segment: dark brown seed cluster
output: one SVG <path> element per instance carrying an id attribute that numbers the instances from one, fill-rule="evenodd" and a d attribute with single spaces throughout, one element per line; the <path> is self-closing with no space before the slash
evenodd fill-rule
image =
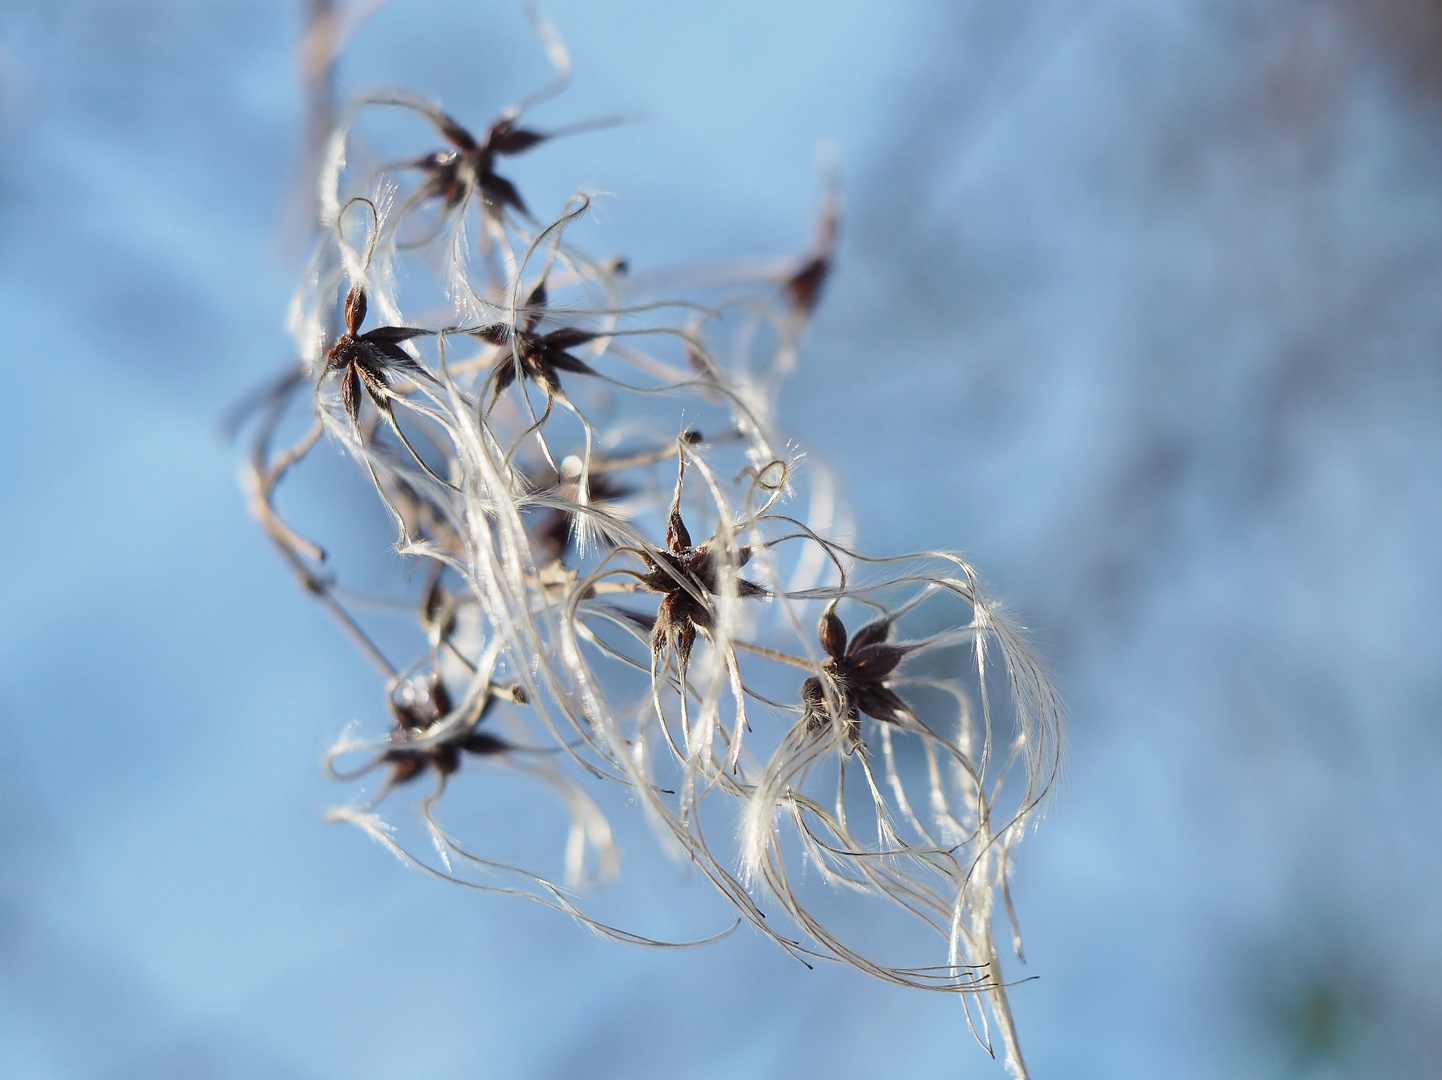
<path id="1" fill-rule="evenodd" d="M 653 652 L 658 658 L 666 649 L 674 650 L 683 674 L 690 660 L 698 631 L 709 632 L 713 625 L 709 596 L 720 595 L 723 557 L 715 537 L 695 547 L 680 513 L 678 484 L 677 502 L 669 510 L 666 549 L 642 555 L 647 571 L 639 577 L 645 588 L 662 595 L 651 641 Z M 734 586 L 739 597 L 758 597 L 768 595 L 764 587 L 747 579 L 734 577 Z M 750 560 L 751 552 L 746 546 L 736 549 L 735 566 L 743 566 Z"/>
<path id="2" fill-rule="evenodd" d="M 808 677 L 803 684 L 802 695 L 808 723 L 817 729 L 827 726 L 835 719 L 843 722 L 851 745 L 861 744 L 860 716 L 864 714 L 882 722 L 899 723 L 909 714 L 908 705 L 885 683 L 908 653 L 905 647 L 887 643 L 894 623 L 890 616 L 884 616 L 865 625 L 848 639 L 846 628 L 832 606 L 828 607 L 819 624 L 819 640 L 828 657 L 822 666 L 822 675 Z"/>
<path id="3" fill-rule="evenodd" d="M 423 377 L 427 375 L 413 357 L 400 347 L 401 343 L 431 333 L 426 330 L 408 327 L 379 327 L 362 334 L 360 328 L 367 314 L 366 291 L 360 287 L 352 287 L 345 300 L 345 333 L 338 338 L 327 354 L 324 375 L 339 375 L 343 406 L 353 425 L 359 422 L 362 388 L 382 413 L 391 416 L 391 377 L 396 374 Z"/>
<path id="4" fill-rule="evenodd" d="M 475 191 L 479 193 L 488 213 L 498 216 L 508 208 L 530 216 L 516 186 L 494 172 L 497 157 L 518 155 L 547 140 L 548 135 L 516 126 L 516 117 L 503 117 L 491 125 L 483 139 L 478 140 L 463 126 L 447 114 L 437 111 L 432 121 L 452 148 L 436 151 L 415 161 L 412 166 L 427 175 L 422 190 L 426 198 L 440 200 L 449 210 L 461 207 Z"/>
<path id="5" fill-rule="evenodd" d="M 380 760 L 392 766 L 391 784 L 403 783 L 432 770 L 443 779 L 460 768 L 463 753 L 484 757 L 514 750 L 504 739 L 479 729 L 495 702 L 504 699 L 521 705 L 527 700 L 519 687 L 506 692 L 494 687 L 474 719 L 440 740 L 428 738 L 428 732 L 444 722 L 453 711 L 454 705 L 439 672 L 433 672 L 422 681 L 414 678 L 403 681 L 392 695 L 391 704 L 397 725 L 388 735 L 388 746 Z"/>
<path id="6" fill-rule="evenodd" d="M 539 330 L 547 302 L 547 291 L 543 280 L 531 293 L 526 302 L 526 314 L 521 324 L 495 323 L 470 332 L 474 336 L 502 350 L 497 366 L 491 404 L 516 380 L 518 371 L 523 378 L 535 382 L 549 398 L 561 393 L 559 374 L 565 372 L 583 375 L 595 375 L 595 371 L 586 363 L 567 351 L 595 339 L 596 333 L 565 326 L 542 334 Z"/>

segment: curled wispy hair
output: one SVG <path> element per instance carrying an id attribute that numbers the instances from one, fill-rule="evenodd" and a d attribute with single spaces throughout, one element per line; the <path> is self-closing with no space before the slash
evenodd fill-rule
<path id="1" fill-rule="evenodd" d="M 841 199 L 831 185 L 811 250 L 720 288 L 703 282 L 679 295 L 647 288 L 622 259 L 595 259 L 571 241 L 591 202 L 580 192 L 544 223 L 499 166 L 565 129 L 522 126 L 523 115 L 566 83 L 570 64 L 555 32 L 532 11 L 557 80 L 475 136 L 437 104 L 396 89 L 363 97 L 331 133 L 321 180 L 319 241 L 291 309 L 298 364 L 257 399 L 254 444 L 245 475 L 253 510 L 306 589 L 322 603 L 380 672 L 385 729 L 366 739 L 347 733 L 326 759 L 333 776 L 375 788 L 331 817 L 357 826 L 408 864 L 477 889 L 525 896 L 628 943 L 661 943 L 586 915 L 573 890 L 615 877 L 620 865 L 608 818 L 584 785 L 599 779 L 632 796 L 669 853 L 697 867 L 743 919 L 804 962 L 831 959 L 899 985 L 958 994 L 984 1046 L 995 1024 L 1012 1070 L 1024 1074 L 993 929 L 1003 916 L 1022 955 L 1008 884 L 1011 854 L 1055 786 L 1062 756 L 1061 708 L 1044 672 L 961 558 L 941 551 L 878 559 L 856 550 L 856 526 L 827 471 L 776 430 L 776 399 L 834 259 Z M 383 586 L 358 587 L 276 504 L 279 486 L 323 444 L 338 447 L 361 467 L 391 525 L 384 539 L 406 570 Z M 558 800 L 569 822 L 551 871 L 479 853 L 462 823 L 442 824 L 440 804 L 452 785 L 500 770 L 534 781 L 530 796 Z M 358 122 L 383 106 L 418 116 L 447 143 L 443 150 L 362 170 L 348 166 Z M 928 954 L 886 956 L 883 936 L 856 937 L 855 911 L 920 929 Z M 411 826 L 387 816 L 413 790 Z"/>

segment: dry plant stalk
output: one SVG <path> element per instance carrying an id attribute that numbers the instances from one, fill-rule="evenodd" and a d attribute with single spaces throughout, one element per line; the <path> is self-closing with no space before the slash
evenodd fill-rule
<path id="1" fill-rule="evenodd" d="M 330 133 L 319 179 L 322 235 L 291 311 L 301 362 L 262 399 L 246 476 L 252 509 L 293 570 L 383 674 L 389 731 L 336 744 L 327 765 L 341 780 L 381 771 L 379 793 L 332 815 L 360 827 L 407 863 L 474 889 L 526 896 L 628 943 L 663 943 L 589 918 L 568 890 L 537 872 L 477 853 L 437 821 L 435 808 L 462 762 L 473 758 L 535 778 L 564 805 L 571 823 L 563 858 L 567 888 L 608 878 L 619 868 L 608 821 L 585 788 L 602 780 L 629 788 L 666 848 L 697 867 L 747 922 L 801 960 L 832 958 L 894 984 L 958 994 L 976 1035 L 990 1051 L 994 1024 L 1013 1072 L 1024 1075 L 992 927 L 1004 908 L 1020 955 L 1007 883 L 1010 854 L 1055 784 L 1062 755 L 1059 704 L 1042 670 L 979 589 L 972 567 L 944 551 L 876 559 L 852 550 L 850 521 L 825 473 L 775 434 L 774 404 L 831 263 L 840 201 L 827 198 L 813 251 L 724 295 L 657 296 L 620 261 L 591 258 L 570 241 L 590 202 L 580 193 L 544 225 L 503 173 L 507 160 L 558 135 L 529 125 L 526 116 L 566 84 L 570 62 L 553 29 L 531 12 L 556 71 L 555 82 L 477 134 L 430 101 L 394 89 L 360 100 Z M 338 584 L 322 549 L 279 512 L 276 490 L 301 461 L 331 446 L 352 457 L 370 480 L 393 525 L 420 631 L 404 663 L 377 644 L 363 596 Z M 877 959 L 831 917 L 836 892 L 868 913 L 894 912 L 936 932 L 945 961 L 923 967 Z M 398 110 L 444 145 L 417 159 L 358 167 L 359 132 L 377 112 Z M 409 847 L 380 811 L 390 793 L 425 778 L 431 786 L 418 807 L 434 853 Z"/>

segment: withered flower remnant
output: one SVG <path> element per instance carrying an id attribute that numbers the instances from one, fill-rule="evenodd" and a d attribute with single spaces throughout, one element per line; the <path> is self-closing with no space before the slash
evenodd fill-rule
<path id="1" fill-rule="evenodd" d="M 711 607 L 706 597 L 720 595 L 722 573 L 726 564 L 716 536 L 695 547 L 680 511 L 681 482 L 678 477 L 675 499 L 669 511 L 665 549 L 641 553 L 648 570 L 638 579 L 646 589 L 662 594 L 652 638 L 652 652 L 658 656 L 668 646 L 675 651 L 683 674 L 689 662 L 698 630 L 709 633 L 713 626 Z M 760 597 L 768 594 L 765 587 L 735 575 L 734 582 L 739 597 Z M 736 567 L 745 565 L 751 558 L 750 547 L 736 548 Z"/>
<path id="2" fill-rule="evenodd" d="M 522 376 L 535 382 L 549 398 L 561 393 L 559 375 L 562 371 L 586 375 L 597 374 L 589 365 L 570 354 L 567 350 L 596 339 L 596 333 L 576 328 L 564 327 L 542 334 L 538 331 L 547 302 L 547 290 L 543 280 L 530 294 L 526 303 L 526 314 L 520 326 L 503 323 L 494 323 L 469 332 L 474 336 L 503 350 L 498 356 L 491 405 L 516 378 L 518 367 Z"/>
<path id="3" fill-rule="evenodd" d="M 379 760 L 392 766 L 391 784 L 404 783 L 432 769 L 443 779 L 458 770 L 463 752 L 478 756 L 491 756 L 515 749 L 510 743 L 495 735 L 477 730 L 497 701 L 505 700 L 522 705 L 528 699 L 519 687 L 508 690 L 493 686 L 475 718 L 437 743 L 426 739 L 428 731 L 447 717 L 455 706 L 440 674 L 433 671 L 423 682 L 414 677 L 403 681 L 392 695 L 391 705 L 398 724 L 388 737 L 389 746 Z"/>
<path id="4" fill-rule="evenodd" d="M 546 135 L 515 126 L 514 118 L 504 117 L 491 126 L 483 140 L 478 141 L 456 121 L 443 114 L 436 126 L 455 149 L 434 152 L 416 162 L 416 167 L 429 174 L 426 191 L 443 200 L 448 208 L 454 208 L 464 202 L 472 190 L 479 190 L 488 211 L 496 215 L 508 206 L 530 216 L 514 184 L 494 172 L 496 156 L 520 154 L 546 140 Z"/>
<path id="5" fill-rule="evenodd" d="M 845 724 L 849 742 L 853 745 L 861 743 L 860 717 L 863 713 L 879 721 L 897 723 L 910 711 L 904 702 L 885 682 L 908 653 L 907 647 L 888 643 L 894 620 L 892 616 L 883 616 L 863 626 L 848 638 L 844 624 L 831 604 L 825 611 L 819 625 L 819 639 L 828 657 L 822 665 L 822 675 L 807 677 L 802 688 L 802 699 L 809 723 L 818 729 L 831 723 L 830 701 L 838 702 L 837 718 Z"/>
<path id="6" fill-rule="evenodd" d="M 367 298 L 364 288 L 356 286 L 349 291 L 345 303 L 346 332 L 335 343 L 327 354 L 323 377 L 339 373 L 343 406 L 353 425 L 358 424 L 362 387 L 380 411 L 391 417 L 390 376 L 395 371 L 425 379 L 430 375 L 400 346 L 401 342 L 432 333 L 428 330 L 410 327 L 378 327 L 363 334 L 359 331 L 367 312 Z"/>

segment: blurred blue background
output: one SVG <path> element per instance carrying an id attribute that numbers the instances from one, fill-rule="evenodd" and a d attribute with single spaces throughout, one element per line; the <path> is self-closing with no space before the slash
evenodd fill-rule
<path id="1" fill-rule="evenodd" d="M 1018 852 L 1015 886 L 1030 962 L 1012 1000 L 1036 1077 L 1442 1077 L 1442 573 L 1442 6 L 1434 0 L 1126 0 L 864 4 L 854 0 L 690 4 L 554 0 L 545 6 L 575 56 L 574 86 L 536 116 L 547 126 L 622 111 L 637 122 L 538 148 L 509 171 L 534 207 L 555 207 L 578 185 L 610 192 L 585 243 L 647 267 L 797 252 L 809 237 L 825 154 L 838 160 L 849 200 L 837 268 L 782 403 L 783 423 L 849 485 L 867 550 L 963 549 L 1047 654 L 1071 707 L 1071 766 L 1052 814 Z M 955 1001 L 884 987 L 836 967 L 808 971 L 746 931 L 707 949 L 667 953 L 622 948 L 531 906 L 467 894 L 405 870 L 358 833 L 321 820 L 347 793 L 321 775 L 321 751 L 348 720 L 378 722 L 375 678 L 295 585 L 245 512 L 221 415 L 291 356 L 282 320 L 301 254 L 285 237 L 305 140 L 295 53 L 304 11 L 281 0 L 9 2 L 0 13 L 0 309 L 5 333 L 0 488 L 0 1076 L 72 1078 L 1002 1075 L 972 1042 Z M 339 69 L 343 89 L 407 84 L 477 125 L 545 80 L 548 70 L 517 4 L 391 0 L 358 32 Z M 658 933 L 693 933 L 703 891 L 656 857 L 635 822 L 621 831 L 634 892 L 618 910 Z M 484 824 L 522 842 L 536 823 L 479 795 Z M 339 466 L 316 481 L 318 498 L 350 498 Z"/>

